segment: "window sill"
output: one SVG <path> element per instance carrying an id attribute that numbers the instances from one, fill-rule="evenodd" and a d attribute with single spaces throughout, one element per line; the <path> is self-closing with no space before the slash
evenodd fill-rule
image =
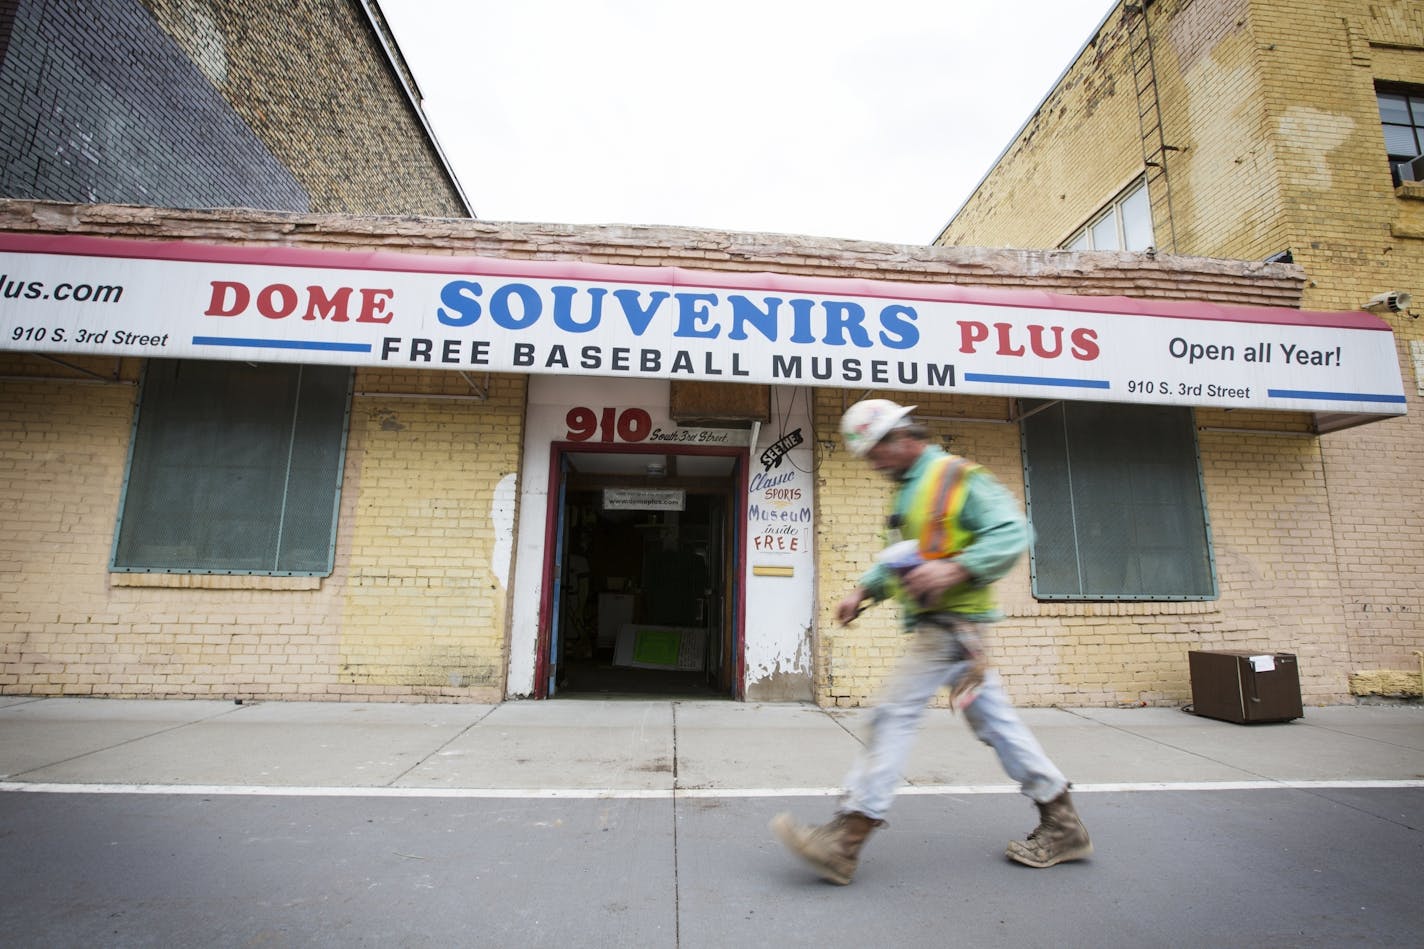
<path id="1" fill-rule="evenodd" d="M 1061 617 L 1078 616 L 1091 617 L 1114 616 L 1199 615 L 1219 612 L 1219 600 L 1192 600 L 1188 601 L 1041 601 L 1025 604 L 1005 605 L 1004 610 L 1008 617 Z"/>
<path id="2" fill-rule="evenodd" d="M 312 576 L 289 577 L 254 575 L 144 573 L 110 573 L 110 585 L 114 587 L 171 588 L 183 589 L 294 590 L 311 590 L 320 589 L 323 578 Z"/>
<path id="3" fill-rule="evenodd" d="M 1390 224 L 1391 237 L 1401 240 L 1417 240 L 1424 239 L 1424 222 L 1420 221 L 1420 209 L 1417 205 L 1399 208 L 1399 217 Z M 1393 190 L 1397 199 L 1411 202 L 1424 201 L 1424 182 L 1404 181 Z"/>
<path id="4" fill-rule="evenodd" d="M 1424 182 L 1412 181 L 1401 182 L 1395 189 L 1394 193 L 1397 198 L 1409 200 L 1424 200 Z"/>

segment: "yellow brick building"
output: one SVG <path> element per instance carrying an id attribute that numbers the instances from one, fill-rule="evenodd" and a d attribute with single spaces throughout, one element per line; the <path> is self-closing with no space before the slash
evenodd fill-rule
<path id="1" fill-rule="evenodd" d="M 1139 401 L 1123 383 L 1165 359 L 1135 339 L 1144 324 L 1219 330 L 1324 335 L 1332 346 L 1384 345 L 1375 391 L 1398 387 L 1391 332 L 1366 314 L 1299 314 L 1300 267 L 1188 257 L 918 247 L 668 228 L 592 227 L 7 202 L 0 203 L 6 336 L 0 356 L 0 502 L 9 529 L 0 540 L 0 687 L 6 694 L 471 701 L 615 690 L 858 706 L 871 700 L 901 648 L 893 609 L 882 606 L 842 629 L 829 610 L 882 545 L 888 486 L 839 446 L 838 417 L 868 391 L 915 403 L 932 429 L 1041 509 L 1043 456 L 1024 433 L 1053 410 L 1035 376 L 980 384 L 973 375 L 998 366 L 1050 366 L 1041 323 L 1076 327 L 1062 383 L 1098 382 L 1154 420 L 1192 411 Z M 1024 704 L 1177 704 L 1188 699 L 1187 650 L 1217 647 L 1296 651 L 1307 701 L 1342 701 L 1350 662 L 1335 515 L 1321 455 L 1327 440 L 1399 424 L 1400 404 L 1345 413 L 1201 407 L 1199 447 L 1179 468 L 1205 482 L 1197 556 L 1215 564 L 1192 594 L 1114 599 L 1038 589 L 1060 561 L 1040 555 L 999 584 L 1008 617 L 992 643 L 1015 699 Z M 250 489 L 262 471 L 246 414 L 224 421 L 210 460 L 187 467 L 211 429 L 184 416 L 183 367 L 207 358 L 203 380 L 222 379 L 221 361 L 335 379 L 332 451 L 284 464 L 281 515 L 250 514 L 271 492 Z M 324 483 L 335 506 L 296 560 L 255 565 L 238 557 L 253 533 L 302 527 L 321 506 L 297 489 Z M 658 571 L 691 550 L 706 573 L 680 604 L 653 606 L 688 570 Z M 60 303 L 78 287 L 121 288 L 125 307 Z M 319 446 L 319 430 L 277 426 L 284 446 Z M 209 405 L 225 418 L 259 393 L 238 388 Z M 1370 422 L 1318 439 L 1310 426 Z M 637 343 L 655 318 L 677 331 Z M 588 335 L 600 304 L 610 336 Z M 880 342 L 859 335 L 880 312 Z M 1167 472 L 1144 471 L 1143 491 Z"/>
<path id="2" fill-rule="evenodd" d="M 1417 372 L 1402 391 L 1398 361 L 1419 337 L 1411 319 L 1351 312 L 1373 291 L 1409 287 L 1415 185 L 1373 195 L 1381 249 L 1367 265 L 1356 224 L 1294 236 L 1282 212 L 1334 200 L 1347 168 L 1299 151 L 1307 139 L 1333 155 L 1358 146 L 1315 91 L 1282 121 L 1238 99 L 1305 74 L 1268 70 L 1254 6 L 1186 3 L 1153 50 L 1167 178 L 1129 200 L 1144 166 L 1137 90 L 1112 73 L 1137 27 L 1110 18 L 1080 64 L 956 221 L 1037 227 L 944 244 L 1075 247 L 1058 251 L 902 246 L 686 229 L 475 223 L 421 118 L 417 92 L 372 0 L 344 2 L 308 65 L 290 45 L 319 4 L 226 3 L 195 19 L 183 3 L 103 0 L 109 43 L 145 54 L 76 57 L 97 72 L 37 100 L 62 102 L 37 128 L 77 142 L 90 110 L 130 109 L 114 129 L 162 128 L 175 150 L 148 149 L 146 162 L 40 166 L 48 152 L 17 132 L 0 210 L 0 622 L 0 690 L 3 694 L 484 702 L 608 691 L 859 705 L 870 702 L 902 647 L 890 607 L 837 628 L 830 607 L 883 545 L 888 487 L 840 447 L 837 421 L 848 404 L 872 392 L 909 402 L 948 445 L 990 467 L 1028 506 L 1040 543 L 999 587 L 1007 615 L 992 644 L 1015 700 L 1030 705 L 1178 704 L 1189 699 L 1188 650 L 1293 651 L 1307 702 L 1347 701 L 1351 671 L 1393 665 L 1416 646 L 1418 511 L 1408 492 Z M 1349 59 L 1326 85 L 1408 82 L 1416 11 L 1378 6 L 1348 24 Z M 41 78 L 44 51 L 96 43 L 83 26 L 22 4 L 4 69 Z M 1139 236 L 1143 205 L 1171 224 L 1150 254 L 1084 249 L 1106 230 Z M 142 79 L 150 89 L 182 88 L 180 110 L 93 93 Z M 1234 118 L 1187 146 L 1165 137 L 1177 122 L 1226 108 Z M 226 130 L 205 152 L 173 161 L 188 127 L 209 121 Z M 1077 129 L 1094 144 L 1076 164 L 1038 146 Z M 1250 213 L 1207 221 L 1199 212 L 1215 187 Z M 1353 287 L 1322 282 L 1328 262 L 1361 270 Z M 268 208 L 179 211 L 134 205 Z M 1333 36 L 1330 14 L 1301 13 Z M 1256 262 L 1289 249 L 1295 262 Z"/>
<path id="3" fill-rule="evenodd" d="M 1424 169 L 1405 162 L 1424 150 L 1424 4 L 1415 1 L 1157 0 L 1116 5 L 936 241 L 943 246 L 1115 248 L 1249 260 L 1293 260 L 1306 275 L 1302 304 L 1308 309 L 1352 309 L 1388 291 L 1424 292 L 1424 190 Z M 1213 526 L 1239 525 L 1253 535 L 1231 545 L 1229 561 L 1260 594 L 1252 609 L 1212 617 L 1211 623 L 1225 645 L 1265 644 L 1302 650 L 1311 665 L 1329 668 L 1327 694 L 1338 696 L 1356 672 L 1356 692 L 1374 692 L 1383 671 L 1417 668 L 1416 650 L 1424 649 L 1424 571 L 1417 554 L 1424 531 L 1424 502 L 1414 484 L 1424 453 L 1418 414 L 1424 334 L 1414 309 L 1382 310 L 1395 332 L 1411 408 L 1409 416 L 1313 438 L 1276 437 L 1267 450 L 1198 411 L 1204 471 L 1212 506 L 1229 497 L 1232 521 L 1214 516 Z M 1083 656 L 1106 628 L 1132 640 L 1121 620 L 1065 620 L 1064 646 Z M 1293 472 L 1282 480 L 1276 463 Z"/>

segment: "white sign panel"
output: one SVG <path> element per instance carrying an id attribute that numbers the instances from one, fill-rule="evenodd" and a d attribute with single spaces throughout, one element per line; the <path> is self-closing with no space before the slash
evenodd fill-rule
<path id="1" fill-rule="evenodd" d="M 685 510 L 685 491 L 678 489 L 626 488 L 607 488 L 603 490 L 602 504 L 603 510 L 632 510 L 681 511 Z"/>
<path id="2" fill-rule="evenodd" d="M 125 241 L 82 237 L 5 234 L 0 236 L 0 348 L 35 352 L 263 361 L 828 386 L 1105 401 L 1397 415 L 1406 407 L 1393 335 L 1384 321 L 1364 312 L 1310 313 L 1287 309 L 1060 295 L 949 286 L 555 262 Z"/>

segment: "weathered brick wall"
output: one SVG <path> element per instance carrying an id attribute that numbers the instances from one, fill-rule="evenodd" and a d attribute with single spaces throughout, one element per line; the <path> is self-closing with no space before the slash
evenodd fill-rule
<path id="1" fill-rule="evenodd" d="M 1413 288 L 1424 258 L 1424 188 L 1412 185 L 1397 192 L 1390 186 L 1375 94 L 1376 82 L 1424 85 L 1424 5 L 1408 0 L 1372 4 L 1359 0 L 1159 0 L 1149 6 L 1166 141 L 1177 148 L 1167 157 L 1177 253 L 1257 260 L 1288 249 L 1309 276 L 1303 305 L 1317 309 L 1353 309 L 1380 289 Z M 1103 205 L 1117 183 L 1142 172 L 1142 152 L 1121 5 L 940 238 L 943 244 L 1055 247 Z M 1410 339 L 1415 329 L 1405 322 L 1400 329 Z"/>
<path id="2" fill-rule="evenodd" d="M 1241 649 L 1296 652 L 1300 658 L 1303 694 L 1313 703 L 1343 700 L 1350 657 L 1342 627 L 1345 605 L 1340 601 L 1327 495 L 1317 438 L 1309 437 L 1299 417 L 1202 411 L 1200 443 L 1221 597 L 1213 602 L 1038 602 L 1032 598 L 1026 557 L 998 586 L 1006 620 L 993 628 L 989 646 L 1011 695 L 1026 705 L 1180 704 L 1191 700 L 1186 652 L 1196 649 Z M 890 603 L 869 611 L 847 629 L 834 625 L 833 606 L 880 550 L 891 487 L 824 435 L 820 440 L 818 545 L 823 593 L 815 688 L 825 704 L 859 706 L 873 699 L 899 653 L 895 608 Z M 888 396 L 915 405 L 938 437 L 948 438 L 950 449 L 985 464 L 1021 501 L 1024 495 L 1018 426 L 994 421 L 1009 418 L 1006 400 L 893 393 Z M 817 430 L 832 433 L 851 395 L 827 390 L 817 394 Z M 1298 435 L 1267 436 L 1212 430 L 1248 427 L 1282 431 L 1286 418 Z"/>
<path id="3" fill-rule="evenodd" d="M 25 513 L 32 525 L 0 540 L 0 685 L 7 693 L 490 700 L 502 696 L 508 601 L 495 571 L 501 484 L 518 469 L 524 398 L 523 377 L 494 377 L 488 401 L 406 399 L 376 392 L 468 394 L 458 374 L 359 370 L 353 411 L 334 576 L 301 584 L 272 578 L 178 578 L 186 587 L 139 587 L 106 572 L 136 390 L 127 386 L 3 380 L 0 390 L 0 514 Z M 0 201 L 0 230 L 418 253 L 566 260 L 980 285 L 1294 305 L 1302 280 L 1296 267 L 1198 259 L 917 247 L 667 228 L 589 227 L 56 205 Z M 1320 471 L 1307 463 L 1318 441 L 1223 434 L 1203 438 L 1214 527 L 1224 556 L 1222 601 L 1208 604 L 1035 604 L 1025 562 L 1000 587 L 1010 619 L 996 631 L 994 646 L 1016 698 L 1028 704 L 1181 701 L 1186 695 L 1185 651 L 1197 644 L 1278 644 L 1280 628 L 1309 631 L 1293 638 L 1327 659 L 1340 651 L 1337 592 L 1324 581 L 1337 566 L 1315 523 L 1307 530 L 1262 514 L 1263 506 L 1325 516 Z M 815 635 L 815 696 L 825 704 L 859 705 L 871 698 L 901 647 L 891 606 L 871 611 L 846 630 L 831 623 L 829 608 L 880 545 L 886 486 L 835 446 L 838 415 L 858 393 L 816 389 L 819 622 Z M 907 395 L 966 454 L 987 465 L 1021 498 L 1023 489 L 1018 433 L 1003 399 Z M 1234 414 L 1211 424 L 1304 428 L 1301 416 Z M 69 373 L 35 357 L 0 359 L 0 375 Z M 1338 696 L 1346 669 L 1327 682 L 1308 679 L 1312 699 Z M 137 379 L 138 362 L 125 360 L 122 378 Z M 114 364 L 91 361 L 94 371 L 111 372 Z"/>
<path id="4" fill-rule="evenodd" d="M 12 380 L 0 381 L 0 520 L 7 526 L 0 544 L 0 689 L 13 694 L 93 694 L 96 681 L 148 693 L 163 678 L 159 650 L 170 653 L 189 630 L 169 627 L 156 650 L 145 643 L 158 629 L 145 605 L 112 601 L 105 570 L 113 537 L 119 486 L 123 479 L 134 397 L 132 368 L 122 384 Z M 0 359 L 0 375 L 43 370 L 30 361 L 8 356 Z"/>
<path id="5" fill-rule="evenodd" d="M 1424 88 L 1424 5 L 1414 0 L 1249 0 L 1159 0 L 1149 6 L 1166 141 L 1179 149 L 1168 154 L 1176 248 L 1183 253 L 1258 259 L 1288 249 L 1307 276 L 1302 305 L 1310 309 L 1352 309 L 1380 291 L 1399 289 L 1424 295 L 1424 186 L 1391 187 L 1375 94 L 1377 82 Z M 1424 496 L 1410 487 L 1424 463 L 1419 372 L 1409 346 L 1424 343 L 1424 326 L 1408 314 L 1390 317 L 1399 345 L 1410 415 L 1326 436 L 1315 446 L 1325 505 L 1293 528 L 1315 530 L 1325 517 L 1334 553 L 1333 567 L 1312 578 L 1329 590 L 1334 603 L 1303 626 L 1292 609 L 1263 619 L 1293 641 L 1318 642 L 1312 624 L 1329 623 L 1344 647 L 1311 646 L 1355 669 L 1411 667 L 1413 650 L 1424 647 L 1424 566 L 1415 554 L 1424 536 Z M 1126 60 L 1122 5 L 943 235 L 943 243 L 1054 246 L 1103 204 L 1106 178 L 1142 171 L 1136 115 L 1124 111 L 1136 98 Z M 1059 205 L 1047 201 L 1038 183 L 1046 167 L 1059 175 L 1051 191 Z M 1311 686 L 1332 693 L 1346 690 L 1333 680 Z M 1108 90 L 1093 102 L 1087 90 Z"/>
<path id="6" fill-rule="evenodd" d="M 0 65 L 0 195 L 58 200 L 191 207 L 237 207 L 465 217 L 464 206 L 404 91 L 409 75 L 392 68 L 360 0 L 237 0 L 233 2 L 194 0 L 78 0 L 66 3 L 20 0 Z"/>
<path id="7" fill-rule="evenodd" d="M 1153 41 L 1156 101 L 1160 105 L 1171 208 L 1170 224 L 1161 221 L 1154 230 L 1162 244 L 1182 253 L 1259 260 L 1288 248 L 1288 236 L 1280 216 L 1289 199 L 1283 192 L 1274 126 L 1260 102 L 1268 81 L 1255 23 L 1256 8 L 1249 0 L 1160 0 L 1149 7 L 1148 25 Z M 1138 102 L 1130 81 L 1125 84 L 1125 97 Z M 1153 194 L 1159 211 L 1166 211 L 1159 194 Z M 1224 204 L 1233 208 L 1230 214 L 1220 213 Z"/>
<path id="8" fill-rule="evenodd" d="M 8 529 L 0 544 L 0 689 L 9 694 L 282 699 L 499 701 L 503 695 L 509 524 L 495 515 L 497 488 L 518 473 L 525 378 L 493 376 L 483 400 L 456 374 L 358 370 L 346 460 L 334 572 L 329 579 L 111 574 L 107 570 L 128 448 L 140 364 L 125 359 L 118 381 L 104 385 L 30 358 L 4 354 L 0 363 L 0 510 Z M 114 361 L 67 360 L 112 373 Z"/>
<path id="9" fill-rule="evenodd" d="M 102 201 L 199 207 L 232 205 L 306 211 L 312 204 L 305 188 L 235 112 L 142 5 L 130 0 L 86 0 L 64 3 L 20 2 L 0 76 L 0 194 L 77 201 Z"/>
<path id="10" fill-rule="evenodd" d="M 507 659 L 505 640 L 508 574 L 514 524 L 514 498 L 522 441 L 525 377 L 492 377 L 488 398 L 473 398 L 469 384 L 459 374 L 364 370 L 358 372 L 343 508 L 340 562 L 346 575 L 340 603 L 341 680 L 362 690 L 388 688 L 398 694 L 409 687 L 436 695 L 480 695 L 486 700 L 502 699 Z M 381 394 L 412 392 L 423 391 L 444 396 L 436 401 Z"/>
<path id="11" fill-rule="evenodd" d="M 1424 4 L 1417 2 L 1309 4 L 1299 0 L 1277 7 L 1263 5 L 1259 17 L 1274 46 L 1270 66 L 1283 137 L 1290 133 L 1306 141 L 1291 151 L 1282 146 L 1289 213 L 1297 258 L 1310 277 L 1305 296 L 1308 307 L 1354 307 L 1380 291 L 1403 289 L 1424 296 L 1424 187 L 1391 188 L 1375 95 L 1375 82 L 1405 83 L 1424 91 Z M 1327 438 L 1321 442 L 1335 548 L 1341 552 L 1338 579 L 1351 666 L 1356 670 L 1419 668 L 1413 651 L 1424 647 L 1424 565 L 1417 554 L 1424 542 L 1424 494 L 1412 487 L 1424 465 L 1424 399 L 1419 398 L 1419 369 L 1407 348 L 1424 340 L 1424 328 L 1418 320 L 1402 314 L 1391 318 L 1400 347 L 1410 415 Z"/>
<path id="12" fill-rule="evenodd" d="M 1119 13 L 1113 13 L 1089 41 L 1059 86 L 1045 98 L 1026 126 L 937 239 L 936 244 L 1028 248 L 1056 247 L 1087 221 L 1088 214 L 1107 203 L 1142 173 L 1142 155 L 1135 96 L 1130 72 L 1125 72 L 1128 42 Z M 1065 154 L 1056 144 L 1079 134 L 1095 142 L 1095 148 L 1082 154 Z"/>
<path id="13" fill-rule="evenodd" d="M 1172 221 L 1155 220 L 1156 247 L 1163 252 L 1259 260 L 1287 247 L 1279 216 L 1287 199 L 1282 192 L 1274 131 L 1260 105 L 1265 83 L 1249 0 L 1159 0 L 1148 7 L 1153 68 L 1135 78 L 1130 46 L 1145 42 L 1140 23 L 1117 6 L 990 173 L 939 237 L 936 243 L 1026 247 L 1057 247 L 1126 186 L 1144 174 L 1144 140 L 1138 114 L 1151 106 L 1153 87 L 1161 113 Z M 1152 198 L 1159 212 L 1166 211 L 1165 189 L 1154 181 Z M 1231 214 L 1219 213 L 1224 201 L 1233 209 Z M 1150 136 L 1148 148 L 1161 144 Z"/>
<path id="14" fill-rule="evenodd" d="M 399 214 L 464 217 L 468 214 L 401 85 L 409 76 L 393 73 L 361 0 L 236 0 L 203 3 L 207 17 L 193 15 L 197 0 L 144 0 L 160 24 L 195 61 L 206 62 L 221 57 L 224 69 L 221 82 L 214 81 L 233 108 L 304 185 L 311 197 L 311 211 L 363 214 Z"/>

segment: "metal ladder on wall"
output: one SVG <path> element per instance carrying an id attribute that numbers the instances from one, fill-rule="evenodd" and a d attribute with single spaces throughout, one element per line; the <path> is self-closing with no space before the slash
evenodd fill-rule
<path id="1" fill-rule="evenodd" d="M 1127 34 L 1129 50 L 1129 66 L 1133 74 L 1147 190 L 1156 247 L 1160 251 L 1176 253 L 1176 246 L 1170 183 L 1167 164 L 1168 153 L 1180 150 L 1165 143 L 1160 103 L 1157 88 L 1152 39 L 1146 9 L 1154 0 L 1129 0 L 1123 7 L 1123 22 Z"/>

